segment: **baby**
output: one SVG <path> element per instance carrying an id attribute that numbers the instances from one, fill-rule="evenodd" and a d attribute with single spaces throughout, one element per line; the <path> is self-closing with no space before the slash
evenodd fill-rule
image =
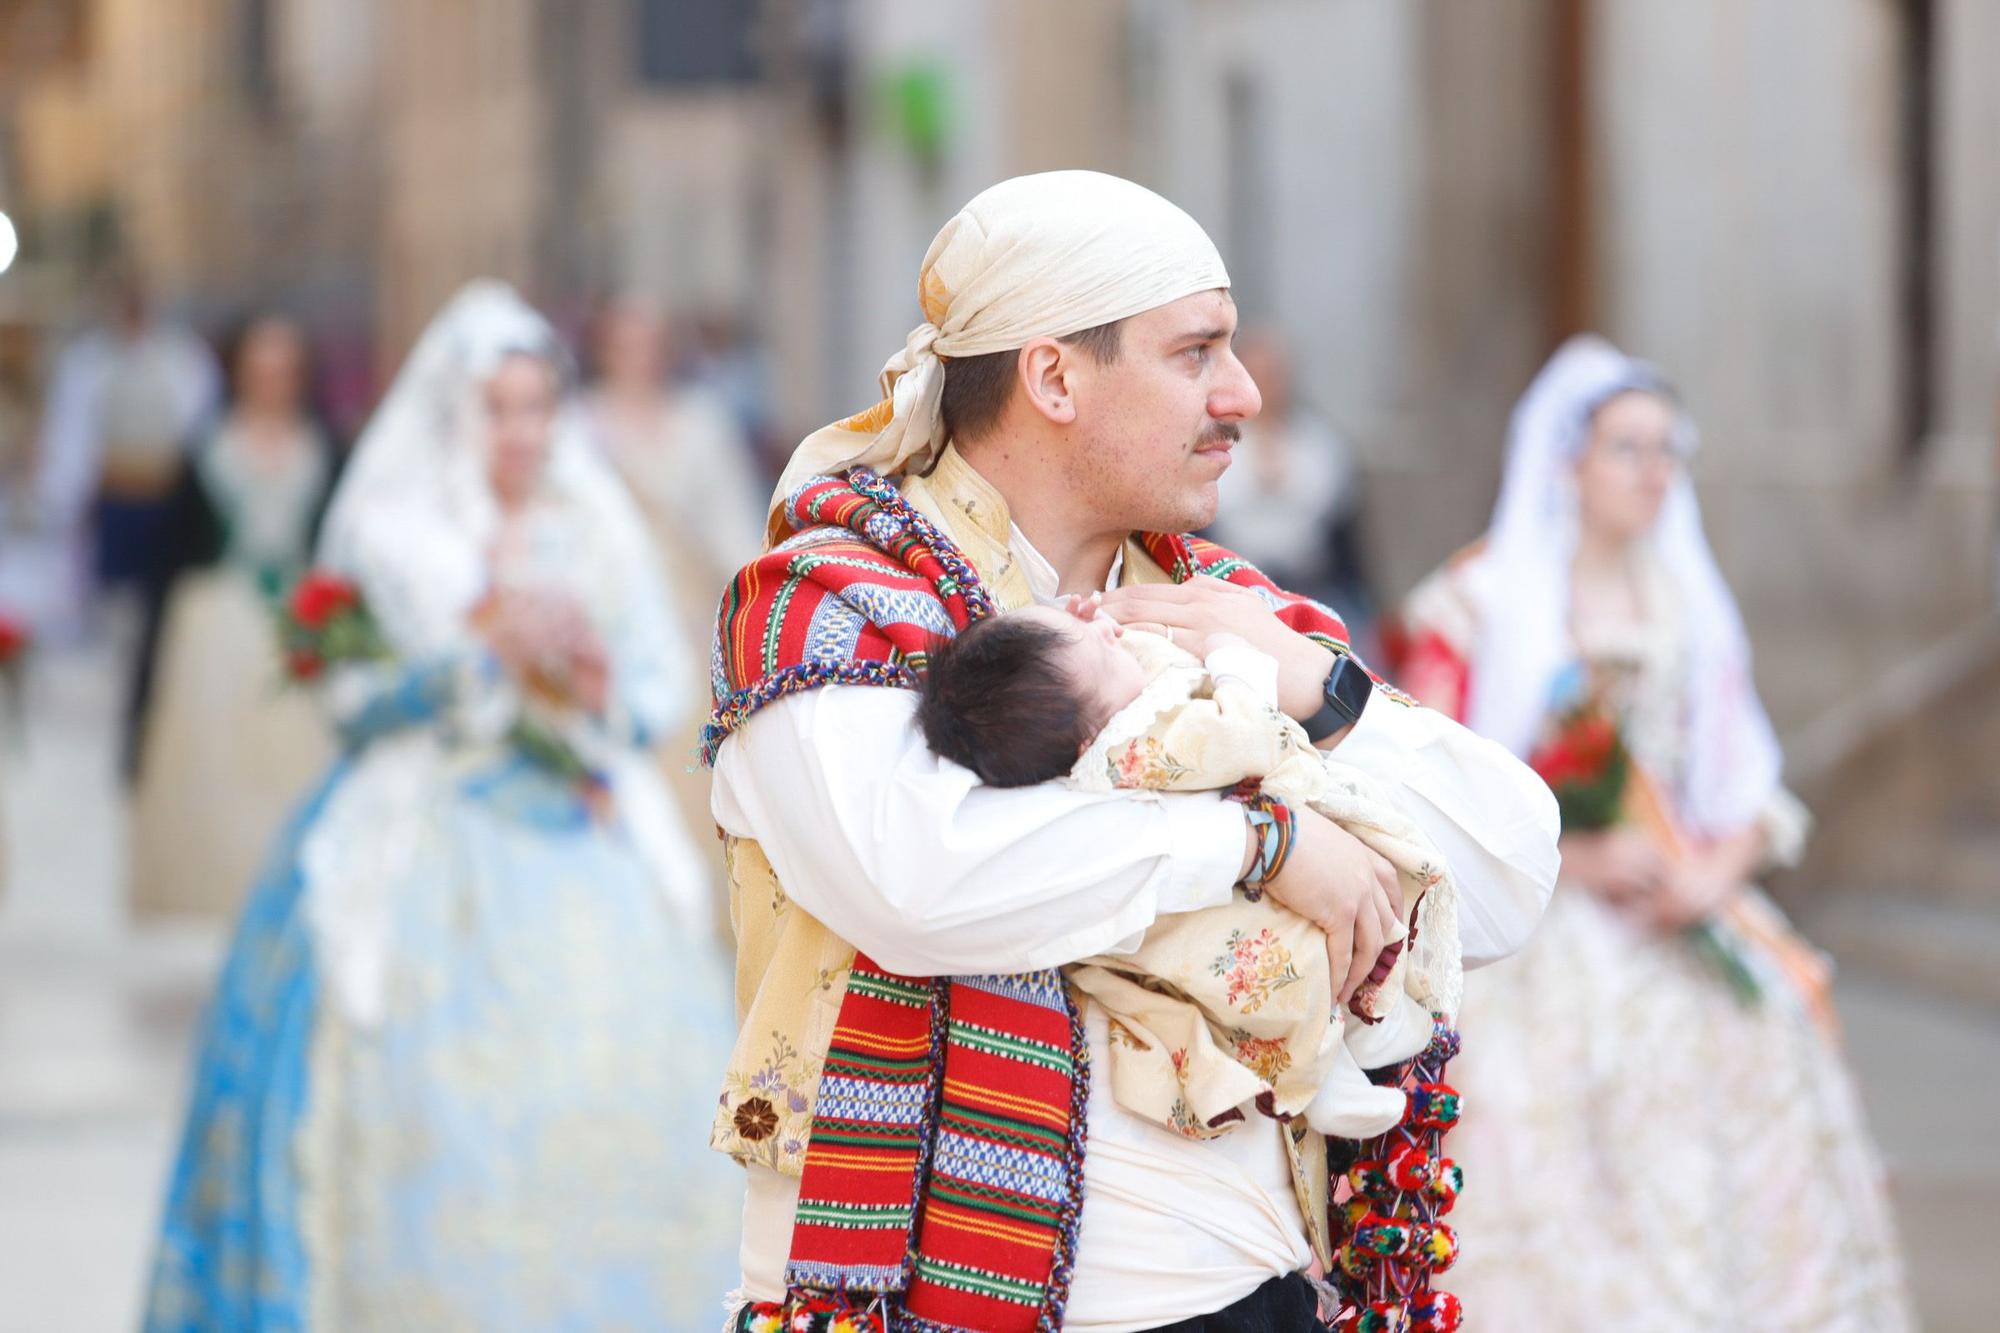
<path id="1" fill-rule="evenodd" d="M 1414 1056 L 1429 1041 L 1432 1012 L 1456 1012 L 1459 977 L 1455 893 L 1433 844 L 1363 773 L 1314 748 L 1302 728 L 1278 709 L 1276 661 L 1233 636 L 1213 636 L 1200 660 L 1161 634 L 1039 605 L 978 622 L 932 653 L 918 715 L 930 748 L 1000 787 L 1061 779 L 1083 789 L 1226 790 L 1255 778 L 1267 794 L 1328 816 L 1390 861 L 1404 880 L 1408 940 L 1385 979 L 1365 985 L 1348 1006 L 1358 1024 L 1343 1021 L 1321 931 L 1280 905 L 1239 895 L 1227 906 L 1161 917 L 1132 952 L 1087 959 L 1068 970 L 1072 984 L 1097 999 L 1112 1020 L 1112 1092 L 1126 1110 L 1193 1138 L 1221 1133 L 1253 1109 L 1284 1118 L 1302 1114 L 1315 1129 L 1349 1139 L 1384 1133 L 1402 1118 L 1404 1093 L 1372 1084 L 1362 1072 Z"/>

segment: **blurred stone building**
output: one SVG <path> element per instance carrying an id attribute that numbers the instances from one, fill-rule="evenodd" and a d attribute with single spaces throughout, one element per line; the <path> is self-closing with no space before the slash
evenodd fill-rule
<path id="1" fill-rule="evenodd" d="M 390 366 L 443 295 L 474 272 L 510 277 L 568 322 L 594 294 L 631 289 L 750 329 L 773 369 L 771 412 L 782 437 L 865 403 L 880 363 L 916 318 L 912 273 L 933 229 L 958 201 L 1010 172 L 1079 164 L 1121 171 L 1164 189 L 1209 225 L 1230 261 L 1247 319 L 1278 324 L 1296 343 L 1302 391 L 1346 426 L 1364 462 L 1378 567 L 1391 597 L 1479 529 L 1491 501 L 1509 405 L 1562 334 L 1592 326 L 1670 369 L 1704 429 L 1698 474 L 1718 555 L 1742 597 L 1779 724 L 1832 757 L 1854 738 L 1835 721 L 1882 692 L 1885 648 L 1905 657 L 1959 636 L 1994 605 L 2000 226 L 2000 9 L 1975 0 L 1090 0 L 0 0 L 0 204 L 31 224 L 30 278 L 59 294 L 106 225 L 164 289 L 200 314 L 276 298 L 366 339 L 376 368 Z"/>

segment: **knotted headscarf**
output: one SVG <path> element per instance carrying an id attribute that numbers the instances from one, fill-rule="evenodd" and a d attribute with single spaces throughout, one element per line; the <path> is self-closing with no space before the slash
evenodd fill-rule
<path id="1" fill-rule="evenodd" d="M 980 193 L 940 229 L 918 273 L 923 319 L 881 371 L 882 402 L 809 435 L 792 456 L 772 502 L 774 520 L 787 497 L 808 478 L 860 464 L 886 475 L 927 471 L 946 443 L 942 417 L 943 359 L 1011 350 L 1037 337 L 1067 335 L 1137 314 L 1199 292 L 1230 286 L 1226 269 L 1211 239 L 1187 213 L 1158 194 L 1122 178 L 1089 171 L 1069 170 L 1015 177 Z"/>

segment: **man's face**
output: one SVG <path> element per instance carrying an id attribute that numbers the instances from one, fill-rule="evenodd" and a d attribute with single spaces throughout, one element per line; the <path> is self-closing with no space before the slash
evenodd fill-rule
<path id="1" fill-rule="evenodd" d="M 1064 453 L 1070 483 L 1097 507 L 1107 527 L 1179 533 L 1199 529 L 1215 519 L 1218 480 L 1228 466 L 1239 423 L 1255 416 L 1262 406 L 1257 387 L 1231 347 L 1237 321 L 1234 301 L 1225 290 L 1195 294 L 1122 321 L 1119 357 L 1109 364 L 1097 364 L 1087 353 L 1077 352 L 1072 380 L 1077 412 L 1072 436 L 1078 448 Z"/>

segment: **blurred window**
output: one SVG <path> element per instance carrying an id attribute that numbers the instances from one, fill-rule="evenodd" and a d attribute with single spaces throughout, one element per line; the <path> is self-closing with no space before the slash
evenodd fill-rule
<path id="1" fill-rule="evenodd" d="M 57 68 L 82 66 L 91 54 L 90 16 L 87 7 L 72 0 L 0 0 L 0 81 L 16 70 L 48 72 Z"/>
<path id="2" fill-rule="evenodd" d="M 1938 425 L 1936 388 L 1939 297 L 1935 256 L 1938 245 L 1940 120 L 1936 110 L 1942 84 L 1937 0 L 1900 0 L 1901 30 L 1898 119 L 1901 142 L 1898 155 L 1900 264 L 1898 303 L 1900 308 L 1899 433 L 1906 462 L 1920 458 Z"/>
<path id="3" fill-rule="evenodd" d="M 255 111 L 268 112 L 275 109 L 277 102 L 276 67 L 276 21 L 273 0 L 239 0 L 241 20 L 239 31 L 242 58 L 241 69 L 243 97 Z"/>
<path id="4" fill-rule="evenodd" d="M 758 6 L 738 0 L 635 0 L 637 11 L 639 77 L 644 84 L 657 87 L 745 83 L 755 80 L 757 73 L 752 29 Z"/>

